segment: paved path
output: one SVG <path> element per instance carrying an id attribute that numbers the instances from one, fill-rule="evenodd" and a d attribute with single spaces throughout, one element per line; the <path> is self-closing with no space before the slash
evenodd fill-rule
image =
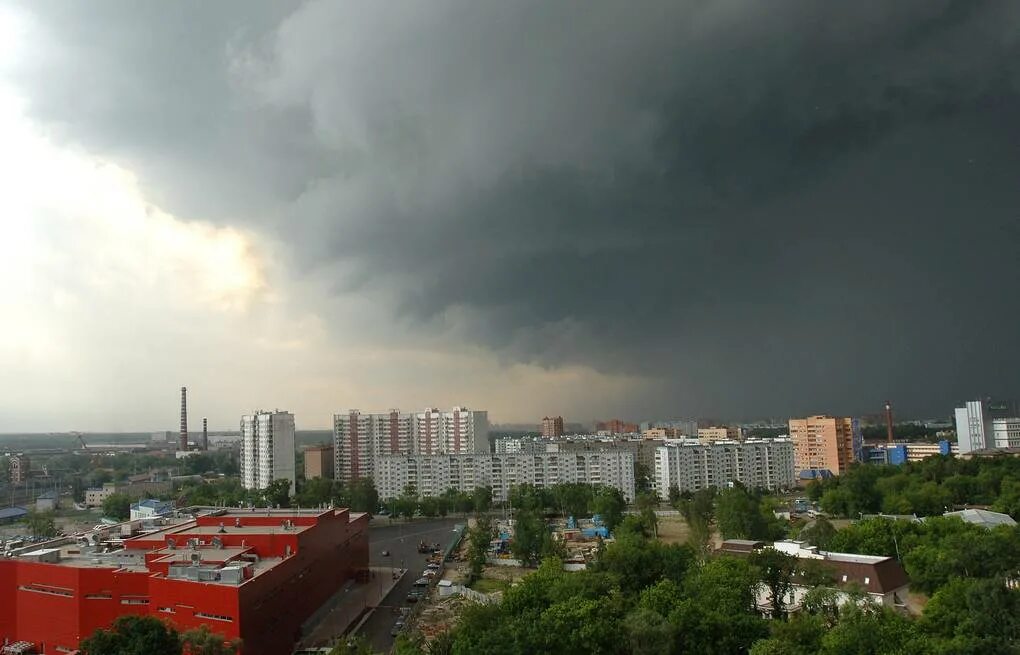
<path id="1" fill-rule="evenodd" d="M 364 635 L 375 652 L 389 652 L 394 640 L 390 632 L 397 618 L 400 607 L 409 605 L 406 601 L 406 595 L 425 568 L 428 555 L 417 553 L 417 545 L 422 539 L 431 544 L 439 543 L 443 548 L 449 543 L 454 525 L 466 521 L 462 518 L 404 523 L 396 522 L 391 526 L 373 527 L 370 531 L 370 563 L 374 566 L 389 566 L 407 569 L 407 573 L 379 604 L 378 608 L 359 630 L 359 634 Z M 391 556 L 382 556 L 383 550 L 389 551 Z"/>
<path id="2" fill-rule="evenodd" d="M 333 608 L 321 618 L 301 643 L 303 647 L 332 645 L 335 639 L 346 632 L 365 612 L 377 606 L 382 599 L 387 595 L 397 582 L 394 578 L 394 571 L 388 567 L 371 567 L 371 576 L 368 582 L 350 584 L 343 589 L 340 594 L 332 599 Z"/>

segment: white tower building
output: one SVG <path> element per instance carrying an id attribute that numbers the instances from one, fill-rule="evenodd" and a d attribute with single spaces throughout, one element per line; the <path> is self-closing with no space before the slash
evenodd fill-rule
<path id="1" fill-rule="evenodd" d="M 286 479 L 290 481 L 290 494 L 295 493 L 295 423 L 293 414 L 283 411 L 266 411 L 258 410 L 254 414 L 242 416 L 240 425 L 241 439 L 240 465 L 242 484 L 246 489 L 264 489 L 275 479 Z"/>

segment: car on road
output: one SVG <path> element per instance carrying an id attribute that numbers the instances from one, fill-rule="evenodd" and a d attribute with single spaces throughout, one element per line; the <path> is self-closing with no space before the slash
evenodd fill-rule
<path id="1" fill-rule="evenodd" d="M 422 599 L 425 595 L 425 590 L 418 588 L 420 589 L 413 589 L 408 593 L 406 597 L 406 601 L 410 603 L 415 603 Z"/>
<path id="2" fill-rule="evenodd" d="M 405 626 L 405 623 L 403 618 L 396 621 L 391 630 L 390 634 L 395 637 L 399 635 L 403 630 Z"/>

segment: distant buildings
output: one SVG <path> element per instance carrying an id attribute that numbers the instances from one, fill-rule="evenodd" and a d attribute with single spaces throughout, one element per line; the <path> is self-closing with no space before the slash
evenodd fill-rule
<path id="1" fill-rule="evenodd" d="M 321 478 L 327 478 L 332 479 L 334 476 L 334 450 L 333 446 L 320 445 L 307 448 L 304 452 L 304 475 L 306 480 Z"/>
<path id="2" fill-rule="evenodd" d="M 712 443 L 716 441 L 740 441 L 742 434 L 740 428 L 733 426 L 714 426 L 710 427 L 698 428 L 697 437 L 700 442 L 705 443 Z"/>
<path id="3" fill-rule="evenodd" d="M 450 412 L 429 408 L 417 413 L 401 413 L 397 410 L 378 414 L 362 414 L 357 409 L 333 415 L 334 464 L 335 478 L 344 483 L 363 477 L 374 477 L 377 459 L 385 455 L 448 454 L 489 452 L 489 423 L 487 412 L 455 406 Z"/>
<path id="4" fill-rule="evenodd" d="M 634 456 L 628 452 L 603 449 L 581 452 L 505 453 L 490 454 L 485 453 L 419 455 L 387 455 L 379 457 L 376 463 L 375 484 L 382 500 L 400 496 L 407 487 L 419 496 L 437 496 L 450 488 L 470 492 L 479 487 L 491 487 L 494 501 L 501 502 L 507 500 L 511 487 L 523 484 L 531 484 L 542 488 L 561 483 L 576 483 L 601 484 L 618 488 L 629 501 L 635 497 Z"/>
<path id="5" fill-rule="evenodd" d="M 265 489 L 273 480 L 286 479 L 290 481 L 290 494 L 295 492 L 295 426 L 294 415 L 285 411 L 260 411 L 244 416 L 240 420 L 241 445 L 240 452 L 240 469 L 242 486 L 247 489 Z"/>
<path id="6" fill-rule="evenodd" d="M 541 425 L 541 433 L 544 438 L 553 438 L 561 436 L 564 434 L 564 422 L 562 416 L 558 416 L 554 417 L 543 417 Z"/>
<path id="7" fill-rule="evenodd" d="M 992 447 L 994 443 L 993 436 L 992 421 L 988 405 L 988 401 L 984 400 L 967 401 L 964 406 L 955 409 L 955 420 L 959 450 L 963 454 Z"/>
<path id="8" fill-rule="evenodd" d="M 30 468 L 30 460 L 29 456 L 21 453 L 8 454 L 8 470 L 10 483 L 15 485 L 24 483 L 28 479 Z"/>
<path id="9" fill-rule="evenodd" d="M 1020 447 L 1020 418 L 1009 417 L 1011 418 L 992 418 L 992 426 L 993 442 L 995 448 L 1011 448 Z"/>
<path id="10" fill-rule="evenodd" d="M 857 420 L 849 417 L 812 416 L 802 419 L 790 419 L 789 424 L 789 436 L 793 443 L 795 456 L 795 466 L 801 479 L 839 475 L 845 472 L 851 464 L 861 460 L 863 455 L 861 430 Z"/>
<path id="11" fill-rule="evenodd" d="M 597 433 L 616 434 L 634 434 L 639 432 L 639 428 L 638 424 L 625 422 L 615 418 L 607 421 L 601 421 L 597 422 L 595 428 Z"/>
<path id="12" fill-rule="evenodd" d="M 960 453 L 968 454 L 974 451 L 997 448 L 1013 448 L 1020 447 L 1020 417 L 1015 416 L 1016 406 L 1010 403 L 993 404 L 989 399 L 967 401 L 963 406 L 955 409 L 955 424 Z"/>
<path id="13" fill-rule="evenodd" d="M 168 516 L 173 514 L 174 508 L 172 502 L 163 501 L 156 499 L 145 499 L 135 503 L 130 506 L 130 520 L 149 519 Z"/>
<path id="14" fill-rule="evenodd" d="M 710 487 L 723 488 L 734 482 L 739 482 L 747 487 L 773 490 L 792 488 L 796 482 L 794 470 L 794 448 L 790 440 L 784 439 L 769 440 L 751 440 L 743 442 L 728 442 L 722 441 L 706 444 L 687 442 L 668 442 L 657 447 L 655 453 L 653 488 L 662 499 L 668 499 L 670 487 L 676 486 L 681 492 L 696 491 Z"/>
<path id="15" fill-rule="evenodd" d="M 944 440 L 937 443 L 915 442 L 871 445 L 863 448 L 864 455 L 863 461 L 873 464 L 879 464 L 898 465 L 920 461 L 930 456 L 957 454 L 958 450 L 957 445 Z"/>

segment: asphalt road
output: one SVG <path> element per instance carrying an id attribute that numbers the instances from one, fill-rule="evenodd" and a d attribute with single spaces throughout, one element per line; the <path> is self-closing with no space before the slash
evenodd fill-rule
<path id="1" fill-rule="evenodd" d="M 390 633 L 397 618 L 396 609 L 403 606 L 409 606 L 405 597 L 426 567 L 428 555 L 416 552 L 419 541 L 424 540 L 430 544 L 438 543 L 444 548 L 453 535 L 453 525 L 466 522 L 463 518 L 404 523 L 399 521 L 390 526 L 372 527 L 369 534 L 370 566 L 389 566 L 408 569 L 407 573 L 380 604 L 378 608 L 362 627 L 358 633 L 366 637 L 375 652 L 388 653 L 394 640 Z M 381 554 L 386 549 L 392 554 L 387 558 Z"/>

